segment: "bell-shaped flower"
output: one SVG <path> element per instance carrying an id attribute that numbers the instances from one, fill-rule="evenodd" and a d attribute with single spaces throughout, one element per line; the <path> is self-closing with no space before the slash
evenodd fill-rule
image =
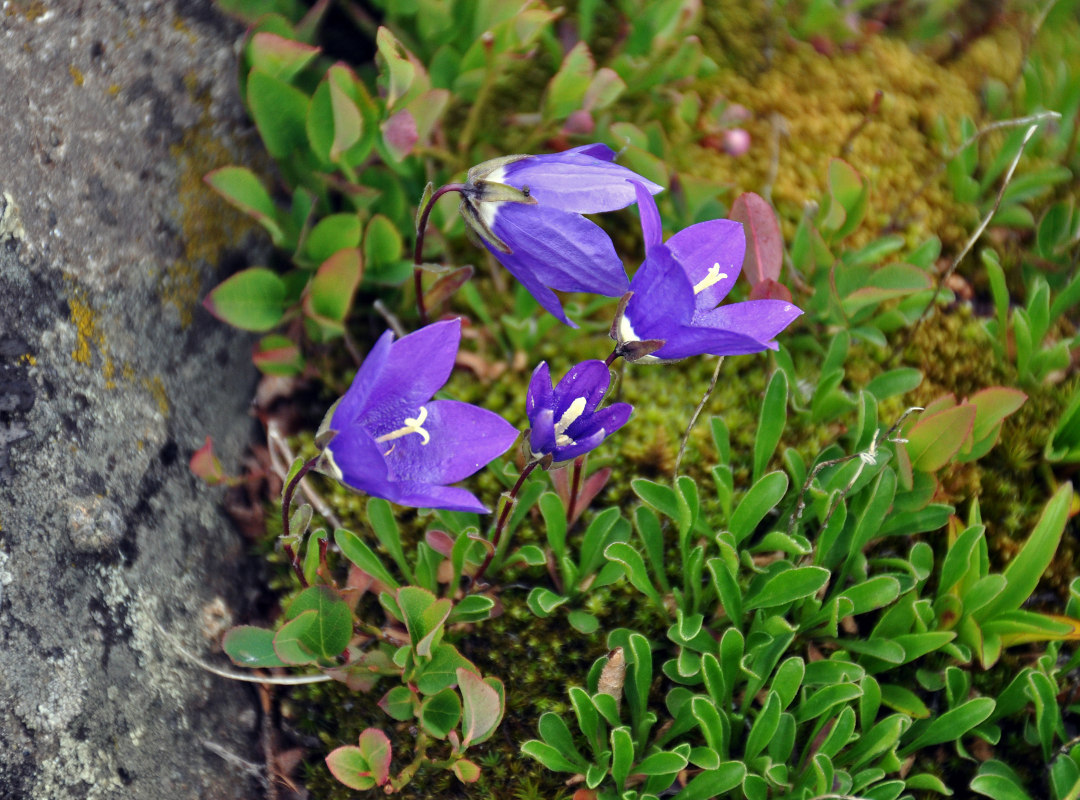
<path id="1" fill-rule="evenodd" d="M 633 409 L 628 403 L 616 403 L 598 410 L 598 406 L 609 387 L 610 375 L 608 367 L 601 360 L 589 360 L 574 365 L 553 389 L 548 364 L 544 361 L 535 369 L 528 388 L 526 404 L 527 415 L 531 425 L 530 446 L 532 458 L 538 460 L 550 457 L 552 462 L 561 462 L 573 459 L 594 449 L 605 439 L 626 423 Z"/>
<path id="2" fill-rule="evenodd" d="M 730 355 L 753 353 L 778 347 L 774 337 L 803 312 L 789 301 L 770 299 L 753 300 L 718 306 L 731 289 L 739 275 L 744 260 L 745 240 L 742 224 L 729 220 L 714 220 L 694 224 L 662 242 L 661 221 L 648 187 L 636 186 L 647 256 L 630 283 L 630 293 L 624 297 L 610 331 L 617 344 L 616 352 L 629 361 L 672 361 L 703 354 Z"/>
<path id="3" fill-rule="evenodd" d="M 573 327 L 552 289 L 570 292 L 587 292 L 614 297 L 622 295 L 629 286 L 624 267 L 605 231 L 581 215 L 621 209 L 637 201 L 633 180 L 645 191 L 655 194 L 663 189 L 626 168 L 612 163 L 616 153 L 603 144 L 592 144 L 555 154 L 507 156 L 480 164 L 469 170 L 467 181 L 462 187 L 460 210 L 469 226 L 492 254 L 518 279 L 541 305 L 560 320 Z"/>
<path id="4" fill-rule="evenodd" d="M 489 510 L 466 489 L 448 486 L 469 476 L 506 451 L 517 438 L 517 430 L 497 414 L 460 401 L 430 399 L 447 381 L 454 365 L 460 339 L 460 319 L 433 323 L 396 341 L 391 330 L 383 334 L 372 348 L 345 395 L 330 409 L 316 440 L 323 448 L 320 469 L 350 487 L 405 506 L 479 512 Z"/>

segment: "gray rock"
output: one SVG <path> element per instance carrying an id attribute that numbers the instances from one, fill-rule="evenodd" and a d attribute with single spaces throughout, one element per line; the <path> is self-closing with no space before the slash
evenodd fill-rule
<path id="1" fill-rule="evenodd" d="M 220 509 L 220 491 L 203 486 L 189 473 L 187 461 L 209 433 L 224 464 L 234 466 L 253 431 L 246 405 L 254 384 L 249 341 L 211 319 L 196 302 L 220 278 L 219 263 L 242 266 L 252 229 L 216 199 L 200 178 L 211 168 L 246 161 L 245 149 L 257 144 L 237 99 L 234 45 L 241 31 L 214 13 L 209 2 L 96 0 L 60 4 L 7 0 L 0 5 L 0 245 L 0 798 L 243 798 L 263 793 L 242 764 L 259 761 L 251 687 L 222 680 L 182 660 L 156 626 L 172 631 L 194 651 L 210 652 L 225 620 L 242 607 L 253 580 L 243 544 Z"/>

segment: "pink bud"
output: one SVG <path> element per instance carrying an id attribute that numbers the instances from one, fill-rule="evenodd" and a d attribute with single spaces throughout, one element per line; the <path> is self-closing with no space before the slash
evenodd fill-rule
<path id="1" fill-rule="evenodd" d="M 751 139 L 749 134 L 746 130 L 739 128 L 735 128 L 724 131 L 723 140 L 723 148 L 725 152 L 732 156 L 738 157 L 743 155 L 749 150 L 751 143 Z"/>
<path id="2" fill-rule="evenodd" d="M 595 129 L 595 124 L 591 114 L 587 110 L 580 109 L 571 113 L 567 118 L 563 128 L 563 132 L 569 135 L 591 135 Z"/>

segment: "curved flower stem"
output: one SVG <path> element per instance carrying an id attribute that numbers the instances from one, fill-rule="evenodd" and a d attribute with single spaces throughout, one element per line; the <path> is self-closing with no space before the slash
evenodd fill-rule
<path id="1" fill-rule="evenodd" d="M 617 346 L 608 357 L 604 361 L 605 366 L 609 367 L 619 358 L 620 354 L 619 348 Z"/>
<path id="2" fill-rule="evenodd" d="M 465 184 L 456 183 L 444 185 L 432 193 L 424 206 L 418 213 L 416 238 L 414 248 L 414 284 L 415 288 L 418 314 L 422 325 L 427 325 L 427 310 L 424 303 L 422 281 L 423 245 L 428 219 L 436 201 L 445 194 L 452 192 L 462 192 L 465 188 Z"/>
<path id="3" fill-rule="evenodd" d="M 526 464 L 510 492 L 500 514 L 493 533 L 491 543 L 491 548 L 472 580 L 474 586 L 479 585 L 494 556 L 498 549 L 502 534 L 505 528 L 512 510 L 515 506 L 518 493 L 526 480 L 531 473 L 541 462 L 537 460 Z"/>
<path id="4" fill-rule="evenodd" d="M 674 470 L 674 476 L 676 479 L 679 475 L 679 470 L 688 442 L 689 436 L 710 396 L 715 389 L 720 371 L 722 365 L 724 361 L 725 356 L 719 356 L 714 372 L 709 385 L 699 404 L 696 408 L 689 422 L 686 430 L 683 436 L 676 459 Z"/>
<path id="5" fill-rule="evenodd" d="M 319 455 L 304 463 L 296 474 L 284 488 L 282 499 L 282 539 L 287 539 L 290 534 L 290 509 L 294 493 L 300 482 L 318 463 Z M 298 557 L 290 544 L 286 543 L 283 547 L 290 560 L 292 568 L 297 575 L 302 586 L 307 587 L 307 582 Z"/>

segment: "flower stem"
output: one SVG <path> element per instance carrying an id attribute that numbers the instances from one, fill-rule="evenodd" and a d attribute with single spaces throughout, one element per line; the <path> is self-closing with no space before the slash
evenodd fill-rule
<path id="1" fill-rule="evenodd" d="M 620 356 L 620 352 L 617 346 L 612 352 L 604 361 L 605 366 L 610 367 L 614 362 Z"/>
<path id="2" fill-rule="evenodd" d="M 575 520 L 575 512 L 580 493 L 581 488 L 583 468 L 586 456 L 583 455 L 576 458 L 573 463 L 572 474 L 570 485 L 570 493 L 567 511 L 566 510 L 568 529 L 572 526 Z"/>
<path id="3" fill-rule="evenodd" d="M 435 203 L 442 195 L 452 192 L 462 192 L 465 188 L 465 184 L 447 184 L 434 191 L 418 216 L 416 238 L 414 248 L 414 283 L 418 314 L 422 326 L 427 324 L 427 310 L 424 303 L 421 265 L 423 261 L 423 243 L 428 220 Z"/>
<path id="4" fill-rule="evenodd" d="M 516 504 L 517 496 L 526 479 L 541 462 L 537 461 L 532 461 L 526 464 L 510 492 L 500 514 L 494 530 L 491 542 L 492 548 L 487 554 L 482 564 L 472 579 L 473 586 L 479 585 L 494 556 L 498 549 L 502 534 L 505 528 L 512 510 Z"/>

